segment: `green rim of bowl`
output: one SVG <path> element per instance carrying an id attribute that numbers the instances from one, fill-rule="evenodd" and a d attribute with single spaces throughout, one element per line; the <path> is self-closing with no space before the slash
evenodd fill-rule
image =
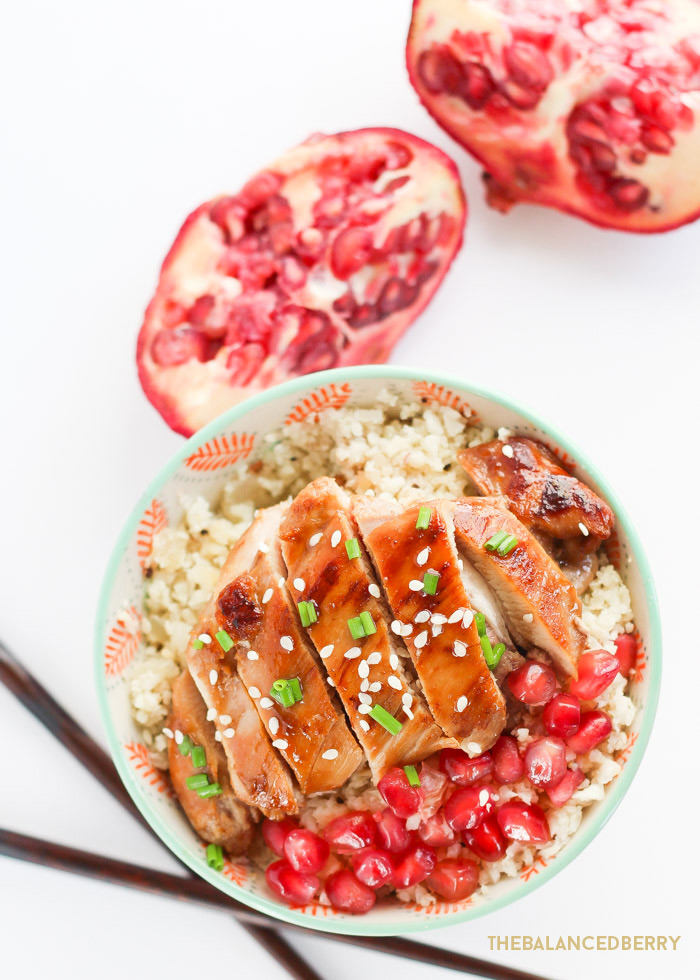
<path id="1" fill-rule="evenodd" d="M 636 774 L 650 737 L 660 693 L 662 647 L 660 618 L 655 588 L 645 552 L 623 506 L 604 478 L 581 450 L 535 414 L 507 398 L 481 386 L 456 377 L 408 367 L 370 365 L 330 370 L 296 378 L 251 397 L 222 414 L 191 437 L 152 480 L 132 511 L 112 552 L 100 593 L 95 633 L 94 665 L 99 707 L 113 760 L 121 778 L 132 799 L 151 827 L 175 855 L 210 884 L 246 905 L 277 919 L 315 931 L 352 935 L 379 936 L 414 933 L 460 924 L 500 910 L 542 886 L 579 856 L 606 824 L 618 806 Z M 621 773 L 606 792 L 600 814 L 587 818 L 557 859 L 528 880 L 512 888 L 507 894 L 445 917 L 426 917 L 420 921 L 407 915 L 405 924 L 389 925 L 368 921 L 361 917 L 339 921 L 312 917 L 240 888 L 194 858 L 151 808 L 124 757 L 121 744 L 112 725 L 102 667 L 104 632 L 108 601 L 117 567 L 146 507 L 189 455 L 225 427 L 269 402 L 307 388 L 356 380 L 377 378 L 406 381 L 425 381 L 470 392 L 518 414 L 552 436 L 594 480 L 603 492 L 627 536 L 642 579 L 650 623 L 650 663 L 649 690 L 637 741 Z"/>

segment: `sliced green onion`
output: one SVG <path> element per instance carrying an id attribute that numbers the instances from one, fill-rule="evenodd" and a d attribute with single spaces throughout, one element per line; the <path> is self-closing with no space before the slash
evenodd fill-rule
<path id="1" fill-rule="evenodd" d="M 415 787 L 420 787 L 420 779 L 416 767 L 412 765 L 408 765 L 403 767 L 404 771 L 406 775 L 410 786 Z"/>
<path id="2" fill-rule="evenodd" d="M 306 604 L 308 614 L 311 624 L 316 623 L 318 619 L 315 603 L 312 601 L 308 601 Z"/>
<path id="3" fill-rule="evenodd" d="M 311 625 L 311 620 L 310 615 L 308 609 L 308 604 L 306 601 L 298 602 L 298 610 L 302 625 L 305 628 Z"/>
<path id="4" fill-rule="evenodd" d="M 481 637 L 485 635 L 485 617 L 483 613 L 477 612 L 474 615 L 474 621 L 477 627 L 478 635 Z"/>
<path id="5" fill-rule="evenodd" d="M 425 573 L 423 584 L 423 590 L 425 594 L 432 595 L 436 594 L 439 577 L 439 573 L 429 571 Z"/>
<path id="6" fill-rule="evenodd" d="M 222 871 L 224 866 L 224 860 L 222 848 L 218 845 L 213 844 L 209 844 L 206 849 L 206 858 L 208 866 L 217 871 Z"/>
<path id="7" fill-rule="evenodd" d="M 494 655 L 490 640 L 487 635 L 480 636 L 480 643 L 486 664 L 491 668 L 493 664 Z"/>
<path id="8" fill-rule="evenodd" d="M 196 790 L 197 794 L 200 798 L 208 798 L 221 795 L 222 791 L 220 784 L 216 782 L 201 787 Z"/>
<path id="9" fill-rule="evenodd" d="M 421 530 L 428 529 L 432 513 L 431 508 L 423 506 L 419 508 L 418 518 L 416 524 L 416 529 Z"/>
<path id="10" fill-rule="evenodd" d="M 183 741 L 180 743 L 179 748 L 180 754 L 183 756 L 188 756 L 191 751 L 193 743 L 191 741 L 188 736 L 184 736 Z"/>
<path id="11" fill-rule="evenodd" d="M 234 644 L 230 636 L 225 630 L 222 629 L 215 633 L 215 636 L 223 650 L 227 652 L 231 650 Z"/>
<path id="12" fill-rule="evenodd" d="M 271 697 L 284 707 L 291 707 L 295 702 L 295 698 L 289 680 L 283 679 L 279 679 L 274 682 L 270 691 Z"/>
<path id="13" fill-rule="evenodd" d="M 505 651 L 505 643 L 497 643 L 493 648 L 492 662 L 488 665 L 491 670 L 495 669 L 499 662 Z"/>
<path id="14" fill-rule="evenodd" d="M 377 632 L 375 624 L 371 615 L 368 611 L 362 611 L 359 618 L 363 627 L 365 636 L 369 636 Z"/>
<path id="15" fill-rule="evenodd" d="M 289 680 L 290 688 L 295 702 L 301 701 L 303 698 L 303 694 L 302 690 L 301 683 L 298 677 L 294 677 Z"/>
<path id="16" fill-rule="evenodd" d="M 194 768 L 200 768 L 206 765 L 206 753 L 204 747 L 198 745 L 192 746 L 191 755 L 191 760 Z"/>
<path id="17" fill-rule="evenodd" d="M 198 638 L 192 642 L 192 647 L 197 650 L 201 649 L 204 645 L 202 640 Z"/>
<path id="18" fill-rule="evenodd" d="M 502 541 L 508 537 L 508 532 L 504 530 L 499 530 L 484 544 L 484 548 L 488 551 L 496 551 Z"/>
<path id="19" fill-rule="evenodd" d="M 402 723 L 400 722 L 381 706 L 376 704 L 372 708 L 369 714 L 374 720 L 387 730 L 390 734 L 395 735 L 399 733 L 403 727 Z"/>
<path id="20" fill-rule="evenodd" d="M 510 533 L 500 544 L 497 549 L 498 554 L 502 557 L 504 557 L 510 553 L 518 544 L 518 538 L 511 534 Z"/>
<path id="21" fill-rule="evenodd" d="M 361 553 L 358 541 L 355 537 L 350 539 L 346 540 L 345 545 L 347 553 L 349 559 L 354 559 L 359 558 Z"/>
<path id="22" fill-rule="evenodd" d="M 197 790 L 208 785 L 209 781 L 208 775 L 205 772 L 200 774 L 196 774 L 186 778 L 186 786 L 191 790 Z"/>
<path id="23" fill-rule="evenodd" d="M 360 616 L 349 619 L 347 622 L 349 629 L 353 639 L 360 639 L 366 635 L 364 626 Z"/>

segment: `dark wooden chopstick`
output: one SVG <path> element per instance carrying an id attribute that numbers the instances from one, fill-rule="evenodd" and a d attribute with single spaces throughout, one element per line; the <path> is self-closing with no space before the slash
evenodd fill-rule
<path id="1" fill-rule="evenodd" d="M 214 888 L 187 868 L 187 878 L 136 866 L 27 837 L 8 831 L 1 831 L 0 854 L 181 899 L 191 900 L 229 911 L 299 980 L 317 976 L 274 930 L 282 929 L 406 958 L 458 972 L 482 977 L 486 980 L 545 980 L 540 976 L 499 965 L 473 957 L 399 937 L 366 937 L 324 933 L 275 920 L 247 907 Z M 160 841 L 133 803 L 107 753 L 98 745 L 0 641 L 0 680 L 18 699 L 95 777 L 108 791 Z M 293 957 L 307 968 L 306 974 L 291 970 Z M 288 963 L 281 960 L 290 954 Z"/>

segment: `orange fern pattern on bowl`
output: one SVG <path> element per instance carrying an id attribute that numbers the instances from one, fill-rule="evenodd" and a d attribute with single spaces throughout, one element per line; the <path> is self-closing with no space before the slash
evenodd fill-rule
<path id="1" fill-rule="evenodd" d="M 138 742 L 128 742 L 124 744 L 124 749 L 128 759 L 137 774 L 159 793 L 163 793 L 168 797 L 172 797 L 173 793 L 170 783 L 165 774 L 153 766 L 150 760 L 146 746 Z"/>
<path id="2" fill-rule="evenodd" d="M 348 382 L 338 385 L 334 383 L 311 393 L 295 406 L 287 416 L 285 420 L 285 425 L 310 419 L 328 409 L 341 407 L 348 401 L 352 394 L 352 387 Z"/>
<path id="3" fill-rule="evenodd" d="M 136 546 L 138 559 L 142 569 L 147 568 L 153 549 L 153 542 L 155 535 L 165 528 L 168 523 L 167 511 L 161 501 L 154 499 L 146 510 L 138 526 L 136 534 Z"/>
<path id="4" fill-rule="evenodd" d="M 570 471 L 576 468 L 577 464 L 575 459 L 570 454 L 542 438 L 538 438 L 538 441 L 548 449 L 555 457 L 561 465 L 561 466 Z"/>
<path id="5" fill-rule="evenodd" d="M 420 913 L 421 915 L 436 916 L 449 915 L 466 909 L 472 906 L 473 902 L 471 897 L 459 902 L 452 902 L 439 900 L 429 905 L 424 906 L 416 902 L 411 902 L 401 903 L 403 908 L 408 911 Z"/>
<path id="6" fill-rule="evenodd" d="M 125 669 L 132 660 L 139 646 L 141 637 L 140 630 L 141 615 L 134 606 L 129 606 L 117 619 L 108 636 L 104 654 L 104 667 L 106 676 L 117 676 Z M 129 621 L 133 619 L 133 626 Z"/>
<path id="7" fill-rule="evenodd" d="M 525 882 L 526 882 L 532 877 L 540 873 L 540 870 L 548 866 L 548 860 L 540 856 L 539 855 L 532 864 L 520 870 L 520 879 Z"/>
<path id="8" fill-rule="evenodd" d="M 296 911 L 308 916 L 315 917 L 326 918 L 336 916 L 341 913 L 332 907 L 324 905 L 320 903 L 312 903 L 301 906 L 294 905 L 290 906 Z"/>
<path id="9" fill-rule="evenodd" d="M 621 568 L 621 547 L 619 537 L 616 528 L 613 529 L 612 533 L 605 543 L 605 548 L 609 561 L 618 573 Z"/>
<path id="10" fill-rule="evenodd" d="M 253 448 L 256 435 L 244 433 L 239 435 L 235 433 L 229 436 L 223 435 L 204 444 L 194 453 L 185 459 L 185 464 L 189 469 L 199 472 L 211 472 L 236 464 L 239 460 L 248 458 Z"/>
<path id="11" fill-rule="evenodd" d="M 638 733 L 636 732 L 631 734 L 625 747 L 618 755 L 615 760 L 623 767 L 628 762 L 634 747 L 638 739 Z"/>
<path id="12" fill-rule="evenodd" d="M 417 381 L 412 384 L 415 395 L 423 401 L 429 403 L 437 404 L 454 409 L 469 419 L 471 423 L 478 424 L 480 420 L 478 415 L 472 408 L 467 401 L 451 390 L 433 382 Z"/>

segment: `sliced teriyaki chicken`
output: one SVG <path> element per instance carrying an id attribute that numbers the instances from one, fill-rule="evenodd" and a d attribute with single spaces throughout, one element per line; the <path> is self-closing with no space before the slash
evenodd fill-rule
<path id="1" fill-rule="evenodd" d="M 254 813 L 235 796 L 229 777 L 226 758 L 221 744 L 215 740 L 215 726 L 206 717 L 206 707 L 189 673 L 186 669 L 174 682 L 172 690 L 172 708 L 169 725 L 173 732 L 178 731 L 189 737 L 192 743 L 203 748 L 206 754 L 206 767 L 194 768 L 191 756 L 183 756 L 175 739 L 169 739 L 168 746 L 169 770 L 173 786 L 188 819 L 199 836 L 209 843 L 218 844 L 233 856 L 244 854 L 252 842 L 255 828 Z M 186 779 L 200 773 L 206 773 L 210 783 L 218 783 L 222 792 L 216 796 L 201 798 L 195 790 L 187 787 Z"/>
<path id="2" fill-rule="evenodd" d="M 321 478 L 308 485 L 292 503 L 280 530 L 282 551 L 288 571 L 288 585 L 296 600 L 314 602 L 318 611 L 318 621 L 309 626 L 308 632 L 328 673 L 329 682 L 338 691 L 355 734 L 366 755 L 375 779 L 379 779 L 391 766 L 419 761 L 455 741 L 446 737 L 431 717 L 422 698 L 412 689 L 400 662 L 406 650 L 390 632 L 380 597 L 381 593 L 362 548 L 358 558 L 350 558 L 345 543 L 358 537 L 350 512 L 351 498 L 331 479 Z M 361 612 L 371 616 L 370 634 L 354 639 L 348 621 L 359 619 Z M 383 710 L 403 727 L 394 735 L 372 716 L 374 706 Z"/>
<path id="3" fill-rule="evenodd" d="M 240 800 L 259 809 L 273 819 L 280 819 L 286 814 L 296 814 L 299 808 L 292 775 L 272 744 L 255 705 L 238 673 L 234 649 L 225 651 L 215 636 L 219 628 L 216 618 L 218 594 L 228 581 L 225 566 L 216 589 L 192 635 L 187 653 L 188 666 L 193 679 L 208 709 L 207 716 L 215 723 L 227 760 L 232 787 Z M 195 646 L 201 635 L 207 639 L 199 649 Z"/>
<path id="4" fill-rule="evenodd" d="M 514 436 L 504 440 L 496 440 L 460 451 L 457 458 L 482 494 L 504 494 L 508 498 L 512 512 L 534 533 L 562 540 L 565 561 L 577 562 L 582 555 L 595 551 L 599 543 L 610 536 L 614 525 L 614 516 L 607 504 L 587 486 L 568 473 L 544 445 L 530 438 Z"/>
<path id="5" fill-rule="evenodd" d="M 355 499 L 353 512 L 371 557 L 379 573 L 391 608 L 411 656 L 426 699 L 435 719 L 445 732 L 456 739 L 465 751 L 477 754 L 491 747 L 502 732 L 506 721 L 504 698 L 484 658 L 472 610 L 463 586 L 454 542 L 449 502 L 434 501 L 429 505 L 430 517 L 427 529 L 418 529 L 419 504 L 405 509 L 390 502 L 366 497 Z M 424 589 L 424 576 L 438 574 L 435 595 Z"/>
<path id="6" fill-rule="evenodd" d="M 286 572 L 277 535 L 288 505 L 280 505 L 262 511 L 234 549 L 224 567 L 220 581 L 228 580 L 217 596 L 216 622 L 233 640 L 238 672 L 255 704 L 274 745 L 294 772 L 302 792 L 308 794 L 333 790 L 344 784 L 365 757 L 352 735 L 338 700 L 328 689 L 309 640 L 299 622 L 297 610 L 285 585 Z M 269 695 L 275 680 L 298 678 L 303 698 L 286 708 Z"/>
<path id="7" fill-rule="evenodd" d="M 578 625 L 583 610 L 575 589 L 535 537 L 510 513 L 497 508 L 482 498 L 461 498 L 454 504 L 454 524 L 457 547 L 482 576 L 497 597 L 509 630 L 517 642 L 524 646 L 537 646 L 544 650 L 567 675 L 575 674 L 578 657 L 585 647 L 586 637 Z M 500 530 L 514 536 L 518 543 L 505 557 L 485 548 L 485 544 Z"/>

